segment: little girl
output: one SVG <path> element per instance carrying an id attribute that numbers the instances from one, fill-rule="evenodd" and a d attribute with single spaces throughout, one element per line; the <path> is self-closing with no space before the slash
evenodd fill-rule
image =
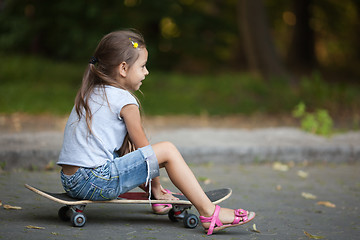
<path id="1" fill-rule="evenodd" d="M 98 45 L 83 76 L 82 84 L 77 94 L 74 107 L 67 122 L 64 134 L 64 140 L 58 163 L 62 167 L 61 180 L 64 188 L 69 196 L 80 199 L 99 200 L 106 200 L 115 199 L 119 195 L 139 186 L 155 198 L 161 200 L 177 200 L 171 194 L 161 186 L 159 178 L 159 168 L 164 167 L 175 186 L 190 200 L 201 215 L 200 219 L 205 229 L 209 235 L 216 231 L 229 227 L 241 225 L 250 221 L 255 217 L 255 213 L 246 211 L 242 209 L 232 210 L 215 206 L 207 197 L 190 169 L 175 146 L 169 142 L 162 142 L 150 145 L 142 127 L 138 101 L 132 93 L 138 90 L 149 73 L 146 67 L 148 55 L 144 40 L 139 33 L 127 30 L 113 32 L 105 36 Z"/>

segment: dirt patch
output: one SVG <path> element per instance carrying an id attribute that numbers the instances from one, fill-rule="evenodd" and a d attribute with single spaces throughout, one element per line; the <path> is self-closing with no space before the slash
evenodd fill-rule
<path id="1" fill-rule="evenodd" d="M 289 116 L 275 116 L 263 115 L 243 116 L 239 115 L 233 116 L 189 116 L 147 116 L 143 117 L 144 127 L 147 129 L 155 130 L 177 128 L 193 128 L 203 127 L 226 128 L 242 128 L 249 129 L 265 127 L 290 126 L 297 126 L 298 122 L 293 118 Z M 19 132 L 57 131 L 63 131 L 67 120 L 68 116 L 57 116 L 44 114 L 38 115 L 31 115 L 19 113 L 8 115 L 0 115 L 0 132 L 4 133 Z"/>
<path id="2" fill-rule="evenodd" d="M 300 125 L 299 121 L 290 115 L 277 115 L 256 114 L 249 116 L 240 115 L 226 116 L 207 116 L 209 115 L 197 116 L 182 115 L 172 116 L 145 116 L 143 119 L 145 129 L 154 130 L 185 128 L 200 128 L 204 127 L 221 128 L 235 128 L 250 129 L 276 127 L 299 127 Z M 69 115 L 63 116 L 57 116 L 46 114 L 32 115 L 21 113 L 16 113 L 14 114 L 0 114 L 0 133 L 23 132 L 54 131 L 63 131 Z M 351 117 L 340 116 L 335 119 L 335 128 L 342 130 L 358 130 L 359 126 L 359 119 L 355 119 Z"/>
<path id="3" fill-rule="evenodd" d="M 147 128 L 151 128 L 155 130 L 167 128 L 197 128 L 201 127 L 222 128 L 238 128 L 249 129 L 269 127 L 288 126 L 298 126 L 297 120 L 291 117 L 282 115 L 283 116 L 277 116 L 259 115 L 247 116 L 237 115 L 235 116 L 153 116 L 144 118 L 144 126 Z"/>
<path id="4" fill-rule="evenodd" d="M 0 132 L 10 133 L 13 132 L 27 132 L 50 131 L 63 131 L 67 120 L 67 116 L 56 116 L 44 114 L 38 115 L 31 115 L 20 113 L 15 113 L 10 115 L 0 115 Z"/>

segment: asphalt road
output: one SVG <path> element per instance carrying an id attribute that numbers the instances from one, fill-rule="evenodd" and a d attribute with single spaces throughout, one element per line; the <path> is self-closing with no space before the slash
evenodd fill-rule
<path id="1" fill-rule="evenodd" d="M 160 216 L 152 214 L 148 205 L 129 205 L 95 204 L 86 207 L 87 223 L 83 228 L 72 227 L 69 222 L 62 222 L 57 216 L 57 212 L 61 205 L 39 196 L 25 188 L 23 184 L 27 183 L 49 191 L 62 191 L 59 179 L 58 169 L 51 171 L 37 171 L 19 170 L 8 172 L 0 171 L 0 199 L 2 203 L 21 207 L 21 210 L 6 210 L 0 206 L 0 239 L 104 239 L 193 239 L 310 239 L 304 232 L 326 239 L 360 239 L 360 184 L 359 163 L 309 163 L 289 163 L 284 165 L 271 163 L 254 164 L 230 163 L 225 162 L 221 163 L 191 163 L 191 167 L 205 190 L 226 187 L 233 188 L 233 195 L 220 205 L 225 207 L 236 208 L 242 208 L 254 211 L 258 214 L 254 221 L 244 226 L 231 228 L 208 237 L 204 233 L 201 225 L 194 229 L 185 229 L 181 223 L 170 222 L 167 216 Z M 166 176 L 166 172 L 162 172 L 161 177 L 163 185 L 171 190 L 176 191 Z M 331 202 L 335 207 L 320 205 L 317 202 Z M 43 228 L 41 229 L 28 229 L 29 225 Z M 259 233 L 252 231 L 255 223 Z"/>

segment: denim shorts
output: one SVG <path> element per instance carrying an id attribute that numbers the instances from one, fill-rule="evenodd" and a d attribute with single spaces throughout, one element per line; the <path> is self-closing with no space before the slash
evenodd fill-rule
<path id="1" fill-rule="evenodd" d="M 148 183 L 155 177 L 159 176 L 159 165 L 155 154 L 151 146 L 149 145 L 127 154 L 121 157 L 116 157 L 112 160 L 108 160 L 104 165 L 96 168 L 79 168 L 75 174 L 70 176 L 66 175 L 61 171 L 61 181 L 65 190 L 69 196 L 74 198 L 92 200 L 96 201 L 116 199 L 119 195 L 128 191 L 144 183 Z"/>

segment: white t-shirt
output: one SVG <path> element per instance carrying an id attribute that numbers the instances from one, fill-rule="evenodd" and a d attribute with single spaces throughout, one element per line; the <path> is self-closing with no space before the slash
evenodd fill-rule
<path id="1" fill-rule="evenodd" d="M 104 164 L 109 160 L 114 158 L 113 152 L 119 149 L 122 145 L 127 132 L 125 124 L 120 116 L 120 112 L 123 107 L 130 104 L 134 104 L 139 106 L 136 100 L 128 91 L 110 86 L 106 86 L 105 91 L 101 88 L 96 88 L 90 97 L 89 104 L 92 115 L 92 125 L 91 123 L 92 134 L 89 133 L 84 115 L 79 121 L 75 108 L 73 108 L 68 120 L 65 128 L 63 144 L 57 164 L 63 164 L 89 168 L 95 168 Z"/>

